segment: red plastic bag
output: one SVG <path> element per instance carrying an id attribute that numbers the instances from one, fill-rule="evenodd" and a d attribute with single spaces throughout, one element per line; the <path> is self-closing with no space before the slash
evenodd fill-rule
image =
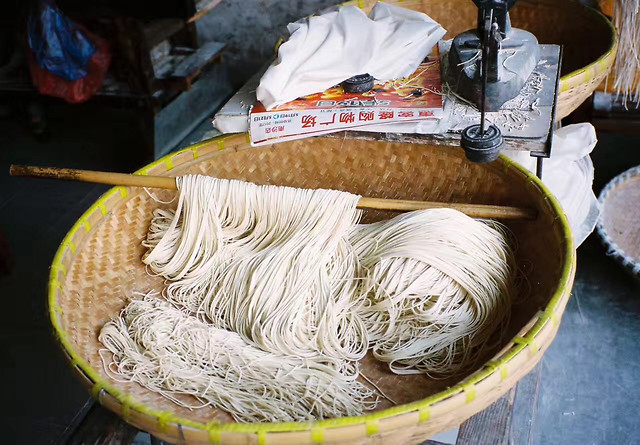
<path id="1" fill-rule="evenodd" d="M 87 76 L 74 81 L 70 81 L 49 72 L 44 69 L 38 64 L 32 51 L 29 51 L 29 65 L 33 84 L 41 94 L 52 96 L 59 97 L 70 103 L 80 103 L 85 101 L 92 97 L 101 87 L 110 63 L 111 57 L 109 46 L 107 41 L 83 29 L 83 31 L 92 41 L 96 45 L 96 50 L 87 65 Z"/>

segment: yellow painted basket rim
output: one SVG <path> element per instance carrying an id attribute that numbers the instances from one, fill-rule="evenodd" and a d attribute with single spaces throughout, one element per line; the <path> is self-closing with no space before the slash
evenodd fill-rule
<path id="1" fill-rule="evenodd" d="M 485 363 L 483 367 L 455 386 L 418 401 L 393 407 L 367 415 L 310 422 L 251 423 L 201 423 L 177 416 L 170 411 L 160 411 L 137 401 L 102 378 L 73 348 L 57 318 L 58 313 L 62 311 L 56 300 L 56 290 L 62 286 L 58 279 L 60 271 L 66 273 L 62 260 L 67 250 L 75 254 L 74 235 L 78 230 L 90 231 L 89 216 L 99 210 L 103 216 L 107 214 L 105 202 L 116 194 L 120 194 L 122 200 L 127 194 L 127 188 L 120 186 L 111 188 L 104 194 L 82 215 L 65 236 L 56 253 L 51 266 L 48 293 L 48 311 L 56 335 L 62 347 L 69 357 L 72 366 L 77 366 L 87 378 L 94 382 L 91 393 L 97 399 L 104 390 L 122 404 L 122 416 L 126 421 L 131 409 L 157 418 L 159 425 L 167 426 L 170 422 L 208 432 L 212 443 L 218 442 L 220 432 L 252 433 L 262 437 L 268 432 L 310 431 L 313 437 L 326 428 L 360 425 L 365 425 L 368 436 L 376 433 L 378 420 L 418 411 L 420 421 L 429 420 L 432 406 L 462 392 L 467 393 L 467 401 L 475 399 L 475 385 L 496 373 L 501 374 L 501 380 L 506 377 L 506 366 L 528 347 L 533 355 L 537 354 L 536 337 L 549 322 L 557 327 L 560 315 L 556 311 L 562 299 L 570 290 L 576 263 L 576 255 L 573 245 L 573 238 L 567 218 L 557 200 L 538 178 L 520 165 L 501 155 L 505 169 L 512 168 L 523 174 L 531 185 L 537 187 L 558 216 L 564 237 L 564 248 L 565 258 L 559 282 L 550 301 L 539 315 L 536 322 L 525 335 L 513 339 L 509 348 L 502 354 L 500 359 Z M 213 144 L 219 149 L 225 149 L 225 140 L 232 138 L 249 144 L 248 133 L 226 135 L 211 139 L 170 154 L 138 170 L 135 174 L 144 175 L 159 165 L 164 165 L 169 170 L 173 169 L 175 156 L 183 158 L 185 153 L 192 153 L 194 160 L 199 157 L 199 148 Z"/>
<path id="2" fill-rule="evenodd" d="M 599 11 L 591 7 L 585 5 L 581 5 L 591 13 L 600 17 L 608 26 L 610 34 L 611 43 L 606 53 L 602 55 L 595 61 L 583 67 L 573 71 L 561 77 L 559 81 L 572 83 L 571 81 L 580 76 L 588 75 L 589 73 L 593 72 L 592 78 L 600 72 L 606 70 L 607 62 L 612 61 L 616 56 L 618 44 L 618 34 L 612 22 L 603 14 Z"/>

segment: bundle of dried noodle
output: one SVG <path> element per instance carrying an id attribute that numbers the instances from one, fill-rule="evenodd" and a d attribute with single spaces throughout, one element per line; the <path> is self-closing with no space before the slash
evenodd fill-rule
<path id="1" fill-rule="evenodd" d="M 360 265 L 361 286 L 359 291 L 367 297 L 367 304 L 360 312 L 364 318 L 374 356 L 388 363 L 393 372 L 399 374 L 427 373 L 433 377 L 448 376 L 474 365 L 477 358 L 501 339 L 495 333 L 508 322 L 514 287 L 513 279 L 515 270 L 513 253 L 501 226 L 494 222 L 477 221 L 449 208 L 407 213 L 390 220 L 358 227 L 351 237 Z"/>
<path id="2" fill-rule="evenodd" d="M 249 422 L 274 421 L 300 421 L 358 415 L 376 406 L 377 399 L 369 389 L 358 381 L 356 365 L 342 361 L 275 355 L 248 344 L 238 335 L 209 325 L 157 298 L 149 296 L 132 302 L 122 311 L 121 316 L 103 326 L 99 339 L 107 349 L 100 352 L 107 374 L 116 381 L 136 382 L 182 406 L 196 408 L 211 405 L 225 410 L 238 421 Z M 200 402 L 197 406 L 189 402 L 183 395 L 192 395 Z"/>
<path id="3" fill-rule="evenodd" d="M 368 225 L 358 225 L 357 196 L 344 192 L 265 186 L 201 176 L 176 178 L 180 193 L 176 211 L 157 209 L 144 245 L 149 249 L 143 260 L 151 271 L 168 279 L 165 295 L 174 305 L 150 297 L 129 304 L 120 317 L 104 326 L 99 339 L 113 355 L 103 359 L 112 378 L 136 382 L 184 406 L 190 406 L 182 396 L 193 395 L 202 403 L 226 410 L 240 421 L 298 421 L 355 415 L 374 407 L 377 399 L 357 379 L 359 372 L 356 361 L 372 346 L 374 356 L 388 363 L 393 373 L 425 373 L 438 377 L 452 374 L 470 366 L 500 338 L 494 332 L 507 323 L 513 293 L 514 259 L 502 226 L 494 222 L 476 221 L 454 210 L 442 209 L 407 213 L 390 220 Z"/>
<path id="4" fill-rule="evenodd" d="M 640 106 L 640 0 L 613 0 L 613 18 L 614 24 L 619 34 L 618 50 L 613 71 L 615 76 L 613 88 L 622 98 L 623 103 L 626 108 L 629 102 L 635 103 L 636 108 Z"/>

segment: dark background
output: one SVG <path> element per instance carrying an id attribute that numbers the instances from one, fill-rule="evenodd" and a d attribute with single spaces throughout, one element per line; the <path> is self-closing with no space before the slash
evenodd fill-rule
<path id="1" fill-rule="evenodd" d="M 136 170 L 148 161 L 134 110 L 110 108 L 94 104 L 70 105 L 56 99 L 39 101 L 39 108 L 46 121 L 46 132 L 34 133 L 29 110 L 32 101 L 0 98 L 0 251 L 8 252 L 7 270 L 0 277 L 3 321 L 0 325 L 2 404 L 4 408 L 0 424 L 4 443 L 43 444 L 63 442 L 90 397 L 75 379 L 53 338 L 45 307 L 48 271 L 53 255 L 66 232 L 81 214 L 108 187 L 99 185 L 16 178 L 7 176 L 10 163 L 70 167 L 125 172 Z M 637 383 L 640 370 L 640 286 L 606 255 L 595 234 L 578 249 L 578 266 L 575 285 L 557 337 L 543 359 L 539 402 L 531 417 L 535 444 L 617 444 L 635 443 L 640 433 L 640 388 Z M 229 46 L 224 62 L 234 86 L 238 87 L 273 54 L 273 46 L 287 23 L 334 3 L 330 0 L 303 0 L 295 1 L 259 0 L 225 1 L 197 25 L 201 39 L 227 42 Z M 596 194 L 608 180 L 630 167 L 640 164 L 640 137 L 636 134 L 598 132 L 599 142 L 592 155 L 596 169 L 594 187 Z M 6 30 L 8 13 L 17 18 L 23 9 L 10 1 L 1 15 Z M 143 15 L 148 2 L 122 2 L 123 7 L 139 7 Z M 89 3 L 74 1 L 59 2 L 73 4 L 80 10 Z M 102 2 L 95 2 L 91 7 L 99 8 Z"/>

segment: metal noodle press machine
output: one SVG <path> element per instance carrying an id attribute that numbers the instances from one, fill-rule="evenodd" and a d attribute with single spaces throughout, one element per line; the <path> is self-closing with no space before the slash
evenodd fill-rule
<path id="1" fill-rule="evenodd" d="M 448 85 L 452 94 L 457 97 L 454 113 L 454 128 L 450 129 L 460 134 L 460 144 L 464 149 L 468 159 L 477 162 L 489 162 L 496 159 L 506 143 L 509 149 L 528 150 L 532 156 L 538 157 L 538 175 L 541 175 L 542 159 L 550 156 L 551 143 L 553 134 L 562 48 L 557 45 L 539 45 L 535 36 L 531 32 L 511 27 L 509 11 L 518 0 L 473 0 L 478 8 L 477 28 L 466 31 L 458 35 L 452 41 L 441 44 L 443 56 L 443 79 Z"/>

